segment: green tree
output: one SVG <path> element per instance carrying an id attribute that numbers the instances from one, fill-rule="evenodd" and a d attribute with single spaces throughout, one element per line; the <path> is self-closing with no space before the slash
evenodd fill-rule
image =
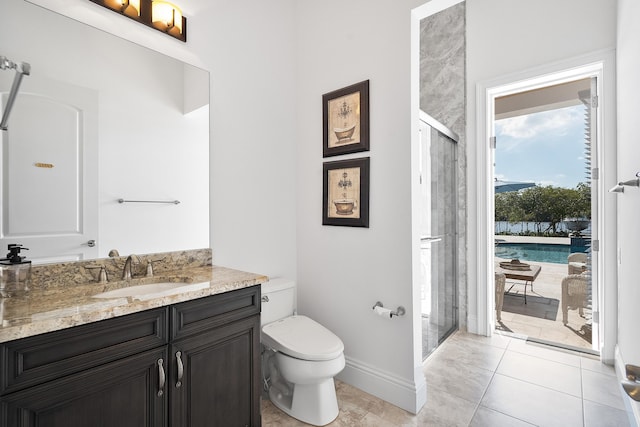
<path id="1" fill-rule="evenodd" d="M 574 203 L 572 207 L 572 212 L 571 216 L 583 218 L 591 219 L 591 188 L 588 184 L 584 183 L 579 183 L 576 187 L 575 191 L 577 192 L 578 196 Z"/>
<path id="2" fill-rule="evenodd" d="M 558 233 L 558 226 L 566 218 L 590 218 L 591 202 L 590 187 L 584 183 L 580 183 L 573 189 L 550 186 L 536 186 L 517 192 L 500 193 L 495 195 L 495 220 L 513 223 L 524 221 L 535 222 L 536 234 Z M 543 230 L 543 223 L 549 223 L 548 227 Z"/>

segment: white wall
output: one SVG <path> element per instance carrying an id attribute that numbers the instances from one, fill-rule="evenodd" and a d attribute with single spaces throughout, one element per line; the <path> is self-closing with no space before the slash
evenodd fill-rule
<path id="1" fill-rule="evenodd" d="M 640 82 L 638 78 L 640 67 L 640 28 L 637 23 L 640 18 L 640 4 L 634 0 L 618 0 L 618 32 L 617 47 L 618 61 L 617 65 L 618 103 L 618 177 L 621 181 L 632 179 L 640 170 L 640 122 L 637 115 L 640 110 Z M 640 224 L 637 219 L 640 208 L 640 188 L 626 187 L 624 193 L 617 195 L 618 209 L 618 227 L 619 263 L 618 269 L 619 313 L 618 340 L 619 362 L 640 365 L 640 342 L 637 327 L 638 306 L 640 305 L 640 280 L 638 276 L 638 262 L 640 235 Z M 628 401 L 633 404 L 637 424 L 640 423 L 640 403 Z"/>
<path id="2" fill-rule="evenodd" d="M 468 144 L 468 264 L 469 290 L 468 321 L 470 331 L 486 333 L 478 329 L 479 305 L 482 310 L 484 306 L 477 291 L 477 280 L 485 281 L 483 267 L 477 263 L 478 244 L 493 238 L 491 231 L 487 233 L 478 222 L 478 212 L 486 210 L 486 195 L 479 195 L 478 183 L 481 178 L 478 162 L 482 153 L 484 141 L 478 141 L 476 109 L 477 105 L 476 90 L 478 85 L 564 60 L 615 47 L 615 21 L 616 9 L 612 2 L 597 0 L 544 0 L 533 2 L 502 0 L 467 0 L 467 122 Z M 480 287 L 486 288 L 486 283 L 480 283 Z"/>
<path id="3" fill-rule="evenodd" d="M 293 0 L 275 0 L 267 2 L 256 0 L 221 1 L 212 1 L 208 9 L 190 21 L 192 46 L 205 63 L 211 74 L 211 243 L 216 264 L 257 272 L 271 276 L 296 277 L 296 245 L 295 236 L 297 187 L 296 170 L 296 155 L 300 142 L 296 137 L 295 73 L 294 50 L 296 39 L 294 31 Z"/>
<path id="4" fill-rule="evenodd" d="M 344 341 L 347 367 L 339 377 L 360 388 L 409 410 L 418 410 L 421 404 L 415 399 L 425 382 L 413 353 L 413 331 L 411 244 L 411 153 L 410 76 L 411 10 L 425 1 L 361 0 L 346 1 L 329 0 L 296 3 L 297 129 L 296 133 L 298 178 L 297 227 L 299 311 L 312 317 L 332 330 Z M 335 161 L 336 157 L 322 159 L 322 94 L 368 79 L 370 81 L 370 119 L 371 151 L 338 158 L 370 157 L 370 228 L 322 226 L 322 161 Z M 378 299 L 387 307 L 407 307 L 407 316 L 390 320 L 374 316 L 372 308 Z"/>
<path id="5" fill-rule="evenodd" d="M 31 62 L 31 76 L 25 78 L 21 89 L 27 91 L 32 80 L 43 79 L 66 82 L 98 91 L 99 104 L 99 190 L 99 204 L 100 210 L 98 243 L 100 256 L 104 257 L 110 249 L 117 248 L 122 254 L 158 252 L 173 250 L 207 247 L 209 239 L 208 188 L 208 107 L 183 115 L 183 89 L 184 71 L 182 63 L 29 3 L 18 0 L 3 0 L 0 4 L 0 16 L 10 17 L 0 28 L 1 53 L 17 61 Z M 119 198 L 142 200 L 181 200 L 181 205 L 120 205 L 115 201 Z M 113 13 L 113 18 L 122 19 Z"/>

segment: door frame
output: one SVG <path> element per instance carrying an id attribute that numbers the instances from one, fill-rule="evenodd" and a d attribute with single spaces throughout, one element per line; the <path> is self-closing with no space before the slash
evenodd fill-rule
<path id="1" fill-rule="evenodd" d="M 592 238 L 599 240 L 599 253 L 594 270 L 599 285 L 596 298 L 599 303 L 599 334 L 601 360 L 607 363 L 613 363 L 617 333 L 616 240 L 616 202 L 606 190 L 616 183 L 616 151 L 615 80 L 615 51 L 606 50 L 522 71 L 476 84 L 476 140 L 484 142 L 478 147 L 476 162 L 476 175 L 468 174 L 469 180 L 477 178 L 476 182 L 469 182 L 469 191 L 475 191 L 478 196 L 477 217 L 469 216 L 469 230 L 476 230 L 476 245 L 470 249 L 474 254 L 477 271 L 476 290 L 469 295 L 469 307 L 475 306 L 477 317 L 468 316 L 469 331 L 488 336 L 492 335 L 495 328 L 494 312 L 493 269 L 494 248 L 493 241 L 494 202 L 493 197 L 493 151 L 489 142 L 493 136 L 494 102 L 496 97 L 586 77 L 597 76 L 599 103 L 597 118 L 597 140 L 599 157 L 593 167 L 599 169 L 599 179 L 594 181 L 598 201 L 597 212 L 592 213 L 597 219 L 592 227 L 595 232 Z"/>

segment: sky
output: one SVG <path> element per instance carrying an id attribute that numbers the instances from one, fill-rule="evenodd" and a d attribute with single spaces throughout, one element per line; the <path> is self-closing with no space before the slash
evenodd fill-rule
<path id="1" fill-rule="evenodd" d="M 569 107 L 496 121 L 495 177 L 499 180 L 532 182 L 544 186 L 551 185 L 559 187 L 574 188 L 580 182 L 586 182 L 585 174 L 584 139 L 585 124 L 584 119 L 585 107 L 581 105 Z"/>

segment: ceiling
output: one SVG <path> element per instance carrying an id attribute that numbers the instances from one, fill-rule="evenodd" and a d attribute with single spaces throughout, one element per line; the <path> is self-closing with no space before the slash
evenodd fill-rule
<path id="1" fill-rule="evenodd" d="M 546 111 L 581 104 L 580 95 L 589 94 L 590 90 L 591 79 L 586 78 L 574 81 L 536 89 L 496 98 L 495 103 L 495 119 L 498 120 L 528 114 Z"/>

